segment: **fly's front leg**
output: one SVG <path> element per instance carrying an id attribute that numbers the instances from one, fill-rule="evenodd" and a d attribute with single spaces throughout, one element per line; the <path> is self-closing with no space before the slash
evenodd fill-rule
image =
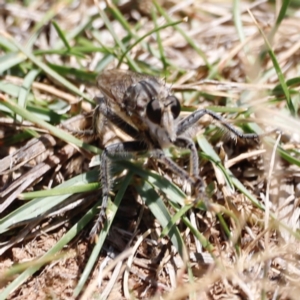
<path id="1" fill-rule="evenodd" d="M 181 121 L 178 125 L 177 134 L 178 136 L 184 133 L 187 129 L 196 124 L 199 120 L 199 119 L 205 115 L 209 115 L 213 118 L 218 121 L 226 128 L 236 136 L 243 139 L 251 139 L 255 140 L 259 139 L 259 135 L 254 133 L 243 133 L 227 122 L 224 118 L 217 114 L 209 110 L 205 109 L 201 109 L 194 112 L 190 115 Z"/>
<path id="2" fill-rule="evenodd" d="M 183 137 L 178 137 L 174 143 L 175 146 L 182 148 L 188 149 L 191 151 L 190 158 L 190 171 L 193 177 L 195 177 L 199 176 L 199 164 L 198 153 L 195 144 L 192 139 Z"/>
<path id="3" fill-rule="evenodd" d="M 90 237 L 94 237 L 100 230 L 103 225 L 103 223 L 106 218 L 106 211 L 110 190 L 111 185 L 110 166 L 111 160 L 118 159 L 124 159 L 129 153 L 136 152 L 145 152 L 148 148 L 147 144 L 139 141 L 129 141 L 131 142 L 118 143 L 107 146 L 103 151 L 101 155 L 100 172 L 100 178 L 102 185 L 102 204 L 99 215 L 90 233 Z"/>
<path id="4" fill-rule="evenodd" d="M 195 143 L 194 143 L 192 139 L 183 137 L 178 137 L 174 143 L 174 145 L 179 147 L 188 149 L 191 151 L 190 158 L 190 172 L 193 179 L 194 177 L 195 183 L 194 189 L 196 193 L 196 198 L 203 197 L 205 197 L 205 187 L 203 181 L 200 176 L 199 173 L 199 161 L 198 154 Z"/>
<path id="5" fill-rule="evenodd" d="M 202 180 L 199 176 L 199 175 L 192 176 L 174 162 L 174 161 L 167 157 L 163 151 L 159 149 L 155 149 L 151 151 L 150 152 L 150 156 L 154 157 L 159 160 L 163 163 L 172 171 L 178 175 L 181 179 L 185 180 L 191 184 L 191 185 L 196 187 L 198 191 L 202 194 L 204 193 L 204 185 Z M 197 166 L 195 169 L 198 174 L 198 160 L 197 158 L 197 160 Z"/>

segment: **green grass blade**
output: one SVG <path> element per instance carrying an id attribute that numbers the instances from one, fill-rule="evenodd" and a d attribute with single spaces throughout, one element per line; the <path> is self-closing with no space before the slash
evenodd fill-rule
<path id="1" fill-rule="evenodd" d="M 117 67 L 120 67 L 121 63 L 122 64 L 124 57 L 128 56 L 128 54 L 134 47 L 140 43 L 148 36 L 165 28 L 170 27 L 174 27 L 178 24 L 182 23 L 184 21 L 182 20 L 178 20 L 180 21 L 173 22 L 169 22 L 159 27 L 156 27 L 145 34 L 141 37 L 137 39 L 134 43 L 127 47 L 127 48 L 120 58 L 119 57 L 119 62 Z"/>
<path id="2" fill-rule="evenodd" d="M 233 3 L 233 18 L 235 26 L 236 29 L 240 40 L 242 43 L 245 39 L 245 37 L 242 23 L 241 18 L 240 4 L 240 0 L 234 0 Z"/>
<path id="3" fill-rule="evenodd" d="M 267 49 L 273 64 L 275 70 L 282 88 L 285 96 L 286 98 L 287 106 L 289 109 L 292 116 L 296 116 L 296 110 L 291 99 L 288 87 L 287 86 L 286 81 L 276 57 L 268 40 L 268 39 L 259 25 L 254 18 L 253 19 L 263 38 Z"/>
<path id="4" fill-rule="evenodd" d="M 284 19 L 286 17 L 286 13 L 290 3 L 290 0 L 285 0 L 281 2 L 282 4 L 274 26 L 271 31 L 269 37 L 270 40 L 273 41 L 273 38 L 277 31 L 281 23 Z"/>
<path id="5" fill-rule="evenodd" d="M 99 235 L 98 240 L 91 254 L 83 272 L 77 285 L 74 291 L 74 296 L 77 297 L 82 290 L 94 266 L 98 259 L 98 257 L 108 233 L 118 209 L 122 199 L 129 184 L 132 178 L 132 174 L 130 171 L 123 179 L 118 192 L 115 198 L 113 203 L 109 202 L 107 209 L 107 219 L 105 222 L 104 226 Z"/>
<path id="6" fill-rule="evenodd" d="M 200 242 L 202 246 L 206 249 L 212 254 L 212 252 L 214 249 L 213 245 L 203 236 L 203 234 L 198 231 L 198 229 L 193 226 L 190 221 L 186 216 L 183 216 L 183 221 L 188 228 L 190 229 L 193 234 Z"/>
<path id="7" fill-rule="evenodd" d="M 53 246 L 46 254 L 42 256 L 39 260 L 35 261 L 35 265 L 27 269 L 8 285 L 5 289 L 1 291 L 0 300 L 4 300 L 15 290 L 19 287 L 31 276 L 41 268 L 53 257 L 67 245 L 90 221 L 95 214 L 95 207 L 86 213 L 64 236 L 60 239 L 58 243 Z M 94 209 L 94 213 L 92 213 L 93 211 Z"/>
<path id="8" fill-rule="evenodd" d="M 26 131 L 16 134 L 12 136 L 6 137 L 2 139 L 0 139 L 0 146 L 5 145 L 6 147 L 9 146 L 13 145 L 20 142 L 27 140 L 32 137 L 34 136 L 32 132 L 33 131 L 26 130 Z"/>
<path id="9" fill-rule="evenodd" d="M 68 198 L 72 193 L 68 194 L 64 194 L 60 193 L 61 190 L 65 190 L 74 188 L 78 187 L 82 189 L 82 186 L 85 185 L 88 187 L 91 182 L 98 182 L 98 170 L 94 170 L 83 174 L 81 174 L 59 185 L 53 189 L 49 190 L 44 197 L 34 199 L 26 203 L 12 212 L 0 219 L 0 233 L 7 231 L 11 225 L 18 223 L 31 219 L 35 218 L 45 213 L 51 209 L 58 205 Z M 57 189 L 60 192 L 56 193 Z"/>
<path id="10" fill-rule="evenodd" d="M 206 66 L 210 71 L 212 68 L 212 67 L 209 63 L 204 52 L 199 48 L 192 38 L 187 35 L 184 31 L 184 30 L 179 27 L 178 25 L 174 25 L 174 27 L 185 39 L 190 45 L 204 61 Z M 168 23 L 172 23 L 174 22 L 171 18 L 166 12 L 158 3 L 159 2 L 155 1 L 153 3 L 160 14 L 166 19 Z"/>
<path id="11" fill-rule="evenodd" d="M 11 42 L 6 38 L 4 37 L 7 35 L 0 31 L 0 48 L 2 48 L 2 50 L 8 53 L 13 53 L 18 51 L 17 47 Z M 2 55 L 0 58 L 0 62 L 3 57 Z"/>
<path id="12" fill-rule="evenodd" d="M 263 208 L 263 206 L 242 184 L 238 179 L 234 177 L 230 170 L 225 169 L 223 165 L 221 165 L 221 163 L 220 159 L 213 149 L 212 147 L 203 136 L 197 136 L 197 140 L 199 145 L 203 151 L 204 151 L 206 156 L 209 157 L 211 162 L 215 163 L 216 165 L 222 172 L 226 181 L 226 182 L 231 189 L 233 185 L 239 190 L 248 198 L 249 198 L 251 202 L 255 204 L 255 206 L 260 207 L 258 208 Z"/>
<path id="13" fill-rule="evenodd" d="M 167 67 L 169 64 L 165 56 L 164 49 L 161 38 L 159 30 L 157 30 L 156 33 L 158 48 L 160 56 L 160 61 L 162 62 L 164 71 L 166 72 Z M 157 16 L 156 11 L 157 10 L 153 9 L 151 11 L 152 20 L 154 21 L 155 28 L 158 29 Z"/>
<path id="14" fill-rule="evenodd" d="M 56 72 L 63 76 L 64 76 L 68 77 L 73 76 L 70 78 L 78 80 L 78 82 L 85 83 L 93 84 L 95 83 L 98 72 L 88 72 L 85 70 L 78 69 L 71 67 L 67 66 L 63 66 L 49 63 L 49 67 L 55 71 Z"/>
<path id="15" fill-rule="evenodd" d="M 134 186 L 147 206 L 151 211 L 154 216 L 159 222 L 163 228 L 167 226 L 171 221 L 171 217 L 164 203 L 160 197 L 157 193 L 149 183 L 145 181 L 141 186 Z M 184 243 L 182 239 L 179 231 L 176 226 L 172 226 L 168 234 L 173 244 L 177 250 L 179 254 L 183 257 Z"/>
<path id="16" fill-rule="evenodd" d="M 119 47 L 123 54 L 124 53 L 126 52 L 126 47 L 119 38 L 117 34 L 115 32 L 104 10 L 99 9 L 99 13 L 107 28 L 113 37 L 116 43 Z M 141 72 L 140 68 L 138 66 L 131 57 L 127 54 L 125 54 L 126 59 L 131 69 L 137 72 Z"/>
<path id="17" fill-rule="evenodd" d="M 14 98 L 17 98 L 20 92 L 21 87 L 15 84 L 3 81 L 0 81 L 0 91 L 1 91 L 10 96 Z M 33 100 L 33 98 L 31 94 L 28 95 L 28 100 Z"/>
<path id="18" fill-rule="evenodd" d="M 0 58 L 0 74 L 2 74 L 6 71 L 18 65 L 24 61 L 26 60 L 26 56 L 20 53 L 9 53 L 2 55 Z"/>
<path id="19" fill-rule="evenodd" d="M 35 124 L 37 124 L 46 129 L 54 135 L 63 140 L 66 142 L 71 143 L 78 146 L 97 154 L 101 152 L 101 150 L 94 146 L 88 144 L 76 138 L 67 132 L 55 127 L 48 123 L 40 119 L 35 115 L 29 112 L 15 103 L 14 103 L 10 101 L 1 101 L 0 99 L 0 104 L 4 105 L 12 111 L 27 120 Z"/>
<path id="20" fill-rule="evenodd" d="M 29 200 L 35 198 L 63 195 L 70 194 L 72 195 L 78 193 L 90 192 L 91 191 L 98 190 L 100 187 L 100 183 L 91 183 L 77 186 L 73 186 L 64 188 L 57 188 L 49 190 L 44 190 L 32 192 L 24 193 L 20 194 L 19 199 L 24 200 Z"/>
<path id="21" fill-rule="evenodd" d="M 176 226 L 176 222 L 182 218 L 186 213 L 188 211 L 194 206 L 190 205 L 186 205 L 176 212 L 176 213 L 171 219 L 168 223 L 163 230 L 161 234 L 161 237 L 163 237 L 168 234 L 170 230 L 171 230 L 173 226 Z"/>
<path id="22" fill-rule="evenodd" d="M 27 49 L 20 44 L 14 39 L 10 36 L 9 39 L 19 50 L 22 53 L 29 59 L 37 66 L 43 70 L 46 73 L 68 89 L 72 92 L 88 101 L 92 103 L 92 100 L 85 94 L 79 90 L 76 86 L 72 84 L 59 74 L 53 71 L 51 68 L 41 61 L 35 56 Z"/>
<path id="23" fill-rule="evenodd" d="M 126 160 L 118 162 L 119 167 L 131 170 L 133 172 L 141 177 L 145 180 L 152 184 L 156 187 L 162 192 L 164 193 L 169 200 L 176 204 L 179 204 L 180 206 L 184 206 L 185 202 L 185 200 L 187 197 L 178 187 L 171 182 L 165 178 L 153 172 L 147 170 L 137 165 L 130 162 L 131 161 L 124 161 Z"/>
<path id="24" fill-rule="evenodd" d="M 130 36 L 134 36 L 131 26 L 124 17 L 122 13 L 120 11 L 112 2 L 105 2 L 108 4 L 107 8 L 109 12 L 113 15 L 114 19 L 117 20 L 128 33 Z"/>
<path id="25" fill-rule="evenodd" d="M 225 179 L 228 186 L 232 189 L 232 185 L 231 178 L 228 172 L 229 171 L 225 169 L 219 157 L 214 150 L 210 144 L 203 135 L 198 135 L 197 137 L 197 141 L 200 147 L 204 153 L 204 156 L 216 165 L 221 171 L 224 176 Z"/>
<path id="26" fill-rule="evenodd" d="M 68 31 L 65 35 L 67 40 L 70 41 L 81 37 L 81 34 L 85 35 L 84 34 L 85 30 L 90 28 L 92 23 L 97 16 L 98 15 L 95 15 L 91 17 L 90 16 L 86 17 L 84 17 L 84 20 L 77 26 Z M 61 39 L 59 41 L 58 39 L 54 46 L 54 49 L 58 50 L 62 48 L 64 45 Z"/>
<path id="27" fill-rule="evenodd" d="M 264 205 L 254 197 L 242 183 L 235 177 L 234 177 L 232 173 L 230 171 L 231 180 L 235 187 L 241 192 L 257 207 L 263 210 L 264 210 Z"/>
<path id="28" fill-rule="evenodd" d="M 30 90 L 30 88 L 33 82 L 40 72 L 40 70 L 34 69 L 33 69 L 29 71 L 29 72 L 25 77 L 21 88 L 20 88 L 18 100 L 18 105 L 24 108 L 26 108 L 27 97 Z M 16 119 L 20 124 L 23 120 L 22 117 L 20 115 L 18 115 L 17 114 Z"/>
<path id="29" fill-rule="evenodd" d="M 69 52 L 71 49 L 71 47 L 67 40 L 67 39 L 65 35 L 59 26 L 56 21 L 53 20 L 51 21 L 53 25 L 56 30 L 56 31 L 61 39 L 63 43 Z"/>

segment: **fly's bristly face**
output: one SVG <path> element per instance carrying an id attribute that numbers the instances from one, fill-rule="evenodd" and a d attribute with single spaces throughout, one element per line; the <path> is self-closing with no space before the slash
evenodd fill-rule
<path id="1" fill-rule="evenodd" d="M 171 94 L 169 89 L 162 80 L 152 76 L 133 72 L 113 69 L 106 71 L 100 74 L 97 81 L 100 89 L 104 96 L 109 99 L 109 104 L 119 111 L 123 118 L 128 121 L 134 126 L 142 132 L 148 131 L 152 139 L 156 141 L 163 148 L 168 146 L 176 140 L 177 123 L 177 119 L 180 113 L 180 104 L 177 98 Z"/>
<path id="2" fill-rule="evenodd" d="M 176 140 L 177 136 L 176 134 L 177 130 L 177 119 L 180 113 L 180 104 L 178 100 L 175 96 L 169 94 L 166 96 L 160 97 L 160 95 L 151 99 L 146 108 L 146 119 L 152 136 L 154 135 L 162 148 L 167 147 Z"/>

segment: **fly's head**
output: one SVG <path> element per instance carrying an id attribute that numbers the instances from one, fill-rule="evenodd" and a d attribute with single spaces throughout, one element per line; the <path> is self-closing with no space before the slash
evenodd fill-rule
<path id="1" fill-rule="evenodd" d="M 180 104 L 177 98 L 173 95 L 169 94 L 165 98 L 161 99 L 157 97 L 152 98 L 150 102 L 147 105 L 146 110 L 146 114 L 151 135 L 156 138 L 161 147 L 163 148 L 168 146 L 176 140 L 177 136 L 176 134 L 177 130 L 177 119 L 180 113 Z"/>
<path id="2" fill-rule="evenodd" d="M 97 82 L 98 86 L 103 95 L 106 100 L 106 104 L 118 114 L 119 113 L 121 117 L 140 131 L 150 135 L 153 142 L 160 145 L 161 148 L 166 147 L 173 143 L 176 139 L 177 125 L 177 121 L 180 111 L 180 104 L 177 98 L 171 94 L 170 89 L 166 86 L 164 81 L 152 76 L 134 72 L 116 69 L 103 71 L 98 77 Z M 103 106 L 102 110 L 106 109 Z"/>
<path id="3" fill-rule="evenodd" d="M 163 82 L 154 77 L 149 77 L 149 78 L 142 80 L 135 84 L 128 87 L 124 95 L 123 106 L 129 116 L 138 115 L 141 123 L 143 123 L 138 126 L 148 128 L 153 139 L 157 140 L 161 147 L 165 147 L 167 146 L 176 140 L 177 123 L 177 119 L 180 113 L 180 109 L 181 109 L 179 101 L 175 96 L 171 94 L 169 88 L 167 88 Z"/>

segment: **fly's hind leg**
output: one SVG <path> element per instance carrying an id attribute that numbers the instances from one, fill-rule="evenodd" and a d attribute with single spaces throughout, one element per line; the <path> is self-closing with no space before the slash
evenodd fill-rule
<path id="1" fill-rule="evenodd" d="M 129 141 L 131 142 L 118 143 L 107 146 L 103 151 L 101 155 L 100 172 L 100 178 L 102 185 L 102 205 L 100 210 L 99 215 L 90 233 L 91 238 L 95 237 L 102 227 L 104 222 L 106 218 L 106 211 L 110 190 L 111 186 L 110 165 L 112 160 L 120 159 L 124 159 L 129 153 L 138 152 L 145 152 L 148 148 L 147 144 L 143 142 L 139 141 Z"/>

